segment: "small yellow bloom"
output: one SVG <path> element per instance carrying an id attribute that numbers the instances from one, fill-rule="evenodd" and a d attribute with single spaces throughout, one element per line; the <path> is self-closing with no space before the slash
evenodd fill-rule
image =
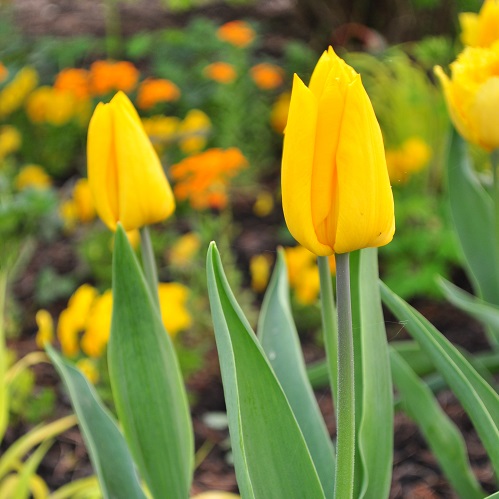
<path id="1" fill-rule="evenodd" d="M 211 129 L 211 122 L 208 116 L 203 112 L 197 109 L 194 109 L 189 111 L 184 119 L 180 124 L 178 128 L 179 140 L 179 146 L 182 151 L 187 154 L 192 154 L 201 151 L 206 145 L 208 135 Z"/>
<path id="2" fill-rule="evenodd" d="M 73 198 L 75 203 L 77 216 L 80 221 L 84 223 L 88 223 L 95 219 L 96 213 L 92 195 L 88 180 L 84 178 L 79 178 L 76 182 L 73 189 Z"/>
<path id="3" fill-rule="evenodd" d="M 250 274 L 251 278 L 251 287 L 254 291 L 258 293 L 262 293 L 266 288 L 269 281 L 270 275 L 270 270 L 272 262 L 272 258 L 267 254 L 258 254 L 260 255 L 255 255 L 250 258 L 249 267 Z"/>
<path id="4" fill-rule="evenodd" d="M 5 125 L 0 127 L 0 160 L 17 151 L 21 145 L 22 139 L 20 132 L 13 126 L 9 125 Z"/>
<path id="5" fill-rule="evenodd" d="M 81 104 L 78 104 L 76 97 L 71 92 L 63 90 L 58 90 L 52 87 L 46 86 L 42 86 L 31 93 L 26 102 L 26 111 L 30 119 L 34 123 L 47 123 L 56 126 L 61 126 L 66 124 L 79 114 Z"/>
<path id="6" fill-rule="evenodd" d="M 253 206 L 253 212 L 259 217 L 264 217 L 270 214 L 274 207 L 274 197 L 269 191 L 263 191 L 258 193 L 256 200 Z"/>
<path id="7" fill-rule="evenodd" d="M 124 93 L 118 92 L 109 104 L 99 103 L 89 124 L 87 149 L 88 167 L 88 177 L 97 212 L 101 218 L 111 230 L 115 230 L 117 223 L 121 222 L 126 231 L 164 220 L 172 214 L 175 208 L 174 197 L 157 155 L 145 132 L 139 117 L 131 102 Z"/>
<path id="8" fill-rule="evenodd" d="M 287 124 L 285 132 L 282 166 L 282 194 L 284 215 L 290 232 L 298 242 L 317 255 L 330 255 L 334 253 L 343 253 L 367 247 L 377 247 L 390 243 L 395 229 L 393 198 L 388 175 L 381 132 L 370 101 L 361 82 L 360 76 L 328 47 L 317 64 L 308 87 L 295 75 Z"/>
<path id="9" fill-rule="evenodd" d="M 279 133 L 283 133 L 287 122 L 291 95 L 288 91 L 279 96 L 272 107 L 270 119 L 271 125 L 274 130 Z"/>
<path id="10" fill-rule="evenodd" d="M 112 312 L 112 290 L 107 290 L 101 296 L 97 296 L 93 301 L 91 307 L 88 312 L 88 317 L 86 323 L 86 328 L 81 340 L 81 348 L 84 353 L 91 357 L 97 358 L 101 356 L 106 346 L 110 336 Z"/>
<path id="11" fill-rule="evenodd" d="M 52 184 L 52 179 L 41 166 L 32 164 L 31 165 L 27 165 L 22 168 L 16 177 L 15 182 L 16 188 L 19 190 L 23 190 L 28 188 L 45 189 L 49 188 Z"/>
<path id="12" fill-rule="evenodd" d="M 499 104 L 499 40 L 487 48 L 479 48 L 467 47 L 450 66 L 452 75 L 450 79 L 438 65 L 435 69 L 435 73 L 439 78 L 442 85 L 450 116 L 456 128 L 463 137 L 470 142 L 476 144 L 489 151 L 499 147 Z"/>
<path id="13" fill-rule="evenodd" d="M 170 264 L 174 267 L 184 267 L 188 265 L 199 250 L 201 243 L 199 236 L 195 232 L 190 232 L 178 238 L 176 242 L 170 247 L 169 256 Z"/>
<path id="14" fill-rule="evenodd" d="M 226 84 L 232 83 L 236 79 L 237 75 L 236 71 L 233 65 L 223 62 L 215 62 L 208 65 L 204 70 L 204 75 L 208 78 L 213 80 L 219 83 Z"/>
<path id="15" fill-rule="evenodd" d="M 411 174 L 415 173 L 423 169 L 428 163 L 432 154 L 430 146 L 423 140 L 417 136 L 413 136 L 403 142 L 399 148 L 386 151 L 386 158 L 389 175 L 392 182 L 403 182 L 407 181 Z"/>
<path id="16" fill-rule="evenodd" d="M 94 360 L 89 359 L 85 358 L 80 360 L 76 363 L 76 367 L 86 376 L 90 383 L 95 384 L 99 381 L 100 375 Z"/>
<path id="17" fill-rule="evenodd" d="M 13 80 L 6 85 L 0 92 L 0 118 L 7 116 L 22 106 L 26 98 L 38 83 L 38 74 L 32 67 L 23 67 L 16 75 Z"/>
<path id="18" fill-rule="evenodd" d="M 38 328 L 36 336 L 36 343 L 39 349 L 43 349 L 46 343 L 53 343 L 54 335 L 54 326 L 52 317 L 48 311 L 41 309 L 36 314 L 36 321 Z"/>
<path id="19" fill-rule="evenodd" d="M 162 319 L 166 330 L 171 337 L 175 337 L 177 333 L 190 327 L 192 323 L 192 318 L 187 308 L 187 301 L 189 292 L 187 288 L 181 284 L 172 282 L 170 283 L 160 283 L 158 289 L 159 300 Z"/>
<path id="20" fill-rule="evenodd" d="M 462 32 L 461 39 L 464 45 L 474 47 L 487 47 L 492 45 L 495 41 L 499 40 L 499 2 L 496 0 L 485 0 L 479 14 L 466 12 L 459 15 L 459 20 Z"/>
<path id="21" fill-rule="evenodd" d="M 217 35 L 219 39 L 241 48 L 245 47 L 253 41 L 256 35 L 254 31 L 248 23 L 238 20 L 225 23 L 217 29 Z"/>

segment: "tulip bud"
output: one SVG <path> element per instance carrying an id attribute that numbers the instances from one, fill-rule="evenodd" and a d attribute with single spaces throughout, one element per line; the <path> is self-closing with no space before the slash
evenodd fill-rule
<path id="1" fill-rule="evenodd" d="M 175 210 L 174 198 L 158 157 L 144 130 L 139 117 L 132 104 L 124 93 L 118 92 L 109 104 L 99 103 L 91 119 L 88 132 L 87 154 L 88 160 L 88 179 L 94 199 L 96 210 L 100 217 L 111 230 L 115 230 L 119 221 L 127 232 L 165 219 Z"/>
<path id="2" fill-rule="evenodd" d="M 367 247 L 377 247 L 390 243 L 395 229 L 393 198 L 388 175 L 381 132 L 370 101 L 361 82 L 360 76 L 329 48 L 317 63 L 308 88 L 295 74 L 287 124 L 285 132 L 282 166 L 282 197 L 284 214 L 289 230 L 298 242 L 316 255 L 325 256 L 334 253 L 343 253 Z"/>

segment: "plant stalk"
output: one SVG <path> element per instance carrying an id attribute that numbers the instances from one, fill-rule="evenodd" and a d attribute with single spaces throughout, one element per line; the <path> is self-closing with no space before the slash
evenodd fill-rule
<path id="1" fill-rule="evenodd" d="M 355 397 L 354 374 L 354 354 L 351 305 L 350 286 L 349 253 L 335 254 L 336 260 L 337 302 L 338 318 L 338 392 L 337 407 L 337 458 L 335 484 L 335 498 L 348 499 L 353 498 L 354 470 L 355 444 Z"/>
<path id="2" fill-rule="evenodd" d="M 148 226 L 145 226 L 140 229 L 141 241 L 141 250 L 143 270 L 145 278 L 154 301 L 159 308 L 158 283 L 158 277 L 156 264 L 149 230 Z"/>
<path id="3" fill-rule="evenodd" d="M 338 337 L 338 329 L 334 296 L 328 257 L 322 256 L 318 256 L 318 263 L 320 282 L 321 309 L 323 333 L 326 352 L 329 379 L 335 408 L 337 403 L 337 359 L 338 351 L 337 347 Z"/>

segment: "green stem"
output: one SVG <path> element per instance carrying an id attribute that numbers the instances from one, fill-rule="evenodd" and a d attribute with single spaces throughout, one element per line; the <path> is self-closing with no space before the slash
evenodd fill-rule
<path id="1" fill-rule="evenodd" d="M 493 175 L 493 191 L 494 213 L 495 239 L 496 244 L 496 248 L 499 248 L 499 149 L 495 149 L 491 154 L 491 159 Z"/>
<path id="2" fill-rule="evenodd" d="M 122 45 L 121 26 L 120 12 L 119 11 L 118 0 L 105 0 L 104 3 L 105 31 L 106 29 L 106 50 L 108 59 L 119 59 Z"/>
<path id="3" fill-rule="evenodd" d="M 0 441 L 1 443 L 7 427 L 9 410 L 8 403 L 8 397 L 7 392 L 8 388 L 5 379 L 7 368 L 6 341 L 5 336 L 5 307 L 7 283 L 7 271 L 1 271 L 0 274 Z"/>
<path id="4" fill-rule="evenodd" d="M 322 256 L 318 256 L 318 264 L 320 280 L 321 311 L 322 317 L 323 333 L 325 346 L 330 385 L 333 395 L 333 401 L 336 406 L 337 400 L 337 351 L 338 331 L 334 297 L 328 257 Z"/>
<path id="5" fill-rule="evenodd" d="M 337 459 L 335 485 L 335 499 L 351 499 L 353 495 L 355 444 L 355 397 L 354 374 L 354 356 L 350 288 L 349 253 L 336 254 L 336 265 L 338 321 L 338 390 L 337 413 Z"/>
<path id="6" fill-rule="evenodd" d="M 145 278 L 150 290 L 152 296 L 159 308 L 158 283 L 158 278 L 157 271 L 152 244 L 148 227 L 145 226 L 140 229 L 141 237 L 141 249 L 142 261 Z"/>

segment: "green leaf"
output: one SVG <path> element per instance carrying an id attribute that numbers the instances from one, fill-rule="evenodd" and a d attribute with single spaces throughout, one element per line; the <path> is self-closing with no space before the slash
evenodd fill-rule
<path id="1" fill-rule="evenodd" d="M 380 282 L 383 301 L 398 319 L 405 322 L 406 329 L 428 354 L 436 368 L 443 376 L 469 416 L 491 460 L 497 474 L 499 470 L 499 396 L 485 381 L 455 347 L 428 321 L 418 312 L 402 300 L 384 285 Z"/>
<path id="2" fill-rule="evenodd" d="M 499 344 L 499 306 L 489 303 L 474 296 L 461 289 L 442 277 L 438 277 L 437 283 L 448 301 L 458 308 L 464 311 L 488 327 L 490 331 L 494 334 L 496 344 Z"/>
<path id="3" fill-rule="evenodd" d="M 226 401 L 230 432 L 237 476 L 241 495 L 246 499 L 282 499 L 325 498 L 324 494 L 304 438 L 284 393 L 262 349 L 234 297 L 227 282 L 215 243 L 210 243 L 207 258 L 208 289 Z"/>
<path id="4" fill-rule="evenodd" d="M 293 319 L 289 299 L 289 287 L 286 267 L 283 250 L 279 249 L 273 274 L 264 298 L 258 324 L 258 334 L 260 342 L 288 400 L 302 432 L 318 473 L 326 498 L 334 498 L 334 480 L 335 458 L 333 446 L 315 397 L 307 377 L 306 370 L 299 339 Z"/>
<path id="5" fill-rule="evenodd" d="M 493 203 L 491 198 L 482 186 L 472 168 L 466 148 L 465 142 L 454 131 L 451 143 L 447 168 L 449 198 L 453 223 L 465 257 L 465 262 L 474 285 L 479 295 L 489 302 L 499 304 L 499 259 L 494 237 L 490 235 L 494 233 L 494 224 Z"/>
<path id="6" fill-rule="evenodd" d="M 164 327 L 157 307 L 149 290 L 135 255 L 121 226 L 116 231 L 113 261 L 113 307 L 111 333 L 108 348 L 109 371 L 113 394 L 120 422 L 123 426 L 125 437 L 137 465 L 150 490 L 153 497 L 168 499 L 184 499 L 188 497 L 192 477 L 194 453 L 192 427 L 185 389 L 172 342 Z"/>
<path id="7" fill-rule="evenodd" d="M 409 340 L 401 340 L 399 341 L 391 341 L 389 345 L 391 349 L 394 349 L 399 356 L 408 364 L 411 370 L 415 372 L 419 376 L 425 376 L 435 371 L 435 368 L 427 355 L 421 348 L 417 342 Z"/>
<path id="8" fill-rule="evenodd" d="M 360 365 L 361 369 L 362 411 L 357 437 L 357 444 L 362 462 L 362 486 L 360 492 L 360 498 L 371 497 L 381 498 L 388 497 L 391 483 L 393 452 L 393 396 L 388 347 L 378 283 L 377 248 L 368 248 L 360 251 L 359 271 L 357 276 L 358 288 L 360 329 L 353 333 L 359 337 L 362 360 Z"/>
<path id="9" fill-rule="evenodd" d="M 80 426 L 94 469 L 98 476 L 102 491 L 106 498 L 134 498 L 145 499 L 134 465 L 125 441 L 111 414 L 102 404 L 95 390 L 82 373 L 70 363 L 63 359 L 51 346 L 47 345 L 46 350 L 52 362 L 63 380 L 68 392 Z"/>
<path id="10" fill-rule="evenodd" d="M 437 459 L 444 473 L 460 496 L 469 499 L 480 499 L 485 495 L 472 472 L 469 462 L 463 437 L 457 428 L 441 408 L 430 390 L 398 353 L 395 349 L 390 349 L 391 368 L 393 375 L 393 379 L 399 394 L 404 412 L 416 422 Z"/>

